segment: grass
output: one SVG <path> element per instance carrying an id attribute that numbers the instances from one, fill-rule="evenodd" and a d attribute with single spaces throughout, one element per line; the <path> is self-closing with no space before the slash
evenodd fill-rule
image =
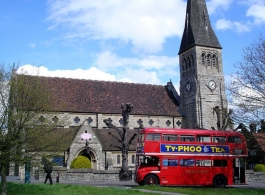
<path id="1" fill-rule="evenodd" d="M 222 188 L 199 187 L 170 187 L 152 186 L 139 186 L 135 189 L 145 189 L 149 190 L 158 191 L 169 192 L 186 194 L 193 195 L 264 195 L 265 193 L 265 188 L 234 188 L 230 187 Z"/>
<path id="2" fill-rule="evenodd" d="M 57 184 L 53 185 L 37 184 L 26 184 L 7 182 L 8 195 L 69 195 L 81 195 L 79 194 L 85 195 L 89 194 L 90 195 L 113 195 L 111 194 L 120 195 L 145 195 L 158 194 L 154 193 L 141 192 L 140 189 L 144 189 L 148 190 L 178 193 L 192 195 L 265 195 L 265 188 L 234 188 L 230 187 L 224 188 L 197 187 L 172 187 L 150 186 L 138 186 L 131 189 L 120 188 L 110 187 L 97 187 L 81 185 L 77 185 Z"/>
<path id="3" fill-rule="evenodd" d="M 156 193 L 147 193 L 141 192 L 138 190 L 134 190 L 122 188 L 106 187 L 96 187 L 81 185 L 77 185 L 57 184 L 53 185 L 37 184 L 25 184 L 8 182 L 7 185 L 7 194 L 10 195 L 81 195 L 88 195 L 86 194 L 93 195 L 146 195 L 153 195 Z"/>

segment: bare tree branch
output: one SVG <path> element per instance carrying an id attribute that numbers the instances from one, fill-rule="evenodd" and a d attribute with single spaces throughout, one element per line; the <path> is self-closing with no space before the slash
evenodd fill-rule
<path id="1" fill-rule="evenodd" d="M 228 83 L 227 88 L 229 94 L 230 100 L 230 104 L 233 108 L 233 112 L 231 116 L 235 122 L 239 124 L 242 123 L 249 124 L 253 123 L 257 123 L 265 117 L 265 41 L 264 37 L 261 33 L 254 42 L 248 46 L 243 50 L 243 59 L 234 65 L 237 69 L 236 73 L 232 77 L 231 82 Z"/>

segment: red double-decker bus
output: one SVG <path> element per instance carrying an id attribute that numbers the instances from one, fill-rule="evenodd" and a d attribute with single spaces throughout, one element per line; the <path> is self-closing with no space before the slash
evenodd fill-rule
<path id="1" fill-rule="evenodd" d="M 159 184 L 163 186 L 177 185 L 181 186 L 196 185 L 212 185 L 215 187 L 225 187 L 225 185 L 241 184 L 245 184 L 245 159 L 247 156 L 247 147 L 245 139 L 241 133 L 232 131 L 207 130 L 189 129 L 178 129 L 156 128 L 146 128 L 140 131 L 137 144 L 135 175 L 135 182 L 141 185 Z"/>

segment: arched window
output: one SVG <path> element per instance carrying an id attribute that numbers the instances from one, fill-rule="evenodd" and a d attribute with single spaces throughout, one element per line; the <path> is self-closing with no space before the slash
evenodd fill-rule
<path id="1" fill-rule="evenodd" d="M 204 53 L 202 55 L 202 65 L 205 66 L 205 63 L 206 57 Z"/>
<path id="2" fill-rule="evenodd" d="M 212 67 L 217 67 L 217 59 L 216 55 L 213 55 L 212 60 Z"/>
<path id="3" fill-rule="evenodd" d="M 120 155 L 117 155 L 117 164 L 120 164 Z"/>
<path id="4" fill-rule="evenodd" d="M 211 57 L 209 53 L 207 56 L 207 66 L 211 66 Z"/>
<path id="5" fill-rule="evenodd" d="M 191 58 L 188 58 L 188 69 L 190 70 L 191 69 L 191 65 L 192 63 Z"/>
<path id="6" fill-rule="evenodd" d="M 135 155 L 132 155 L 132 164 L 135 164 Z"/>

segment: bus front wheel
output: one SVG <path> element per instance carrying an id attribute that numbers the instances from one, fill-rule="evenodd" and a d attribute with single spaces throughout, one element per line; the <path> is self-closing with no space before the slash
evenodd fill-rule
<path id="1" fill-rule="evenodd" d="M 216 175 L 214 178 L 213 182 L 213 186 L 217 188 L 224 188 L 226 184 L 226 177 L 222 175 Z"/>
<path id="2" fill-rule="evenodd" d="M 158 185 L 158 180 L 156 176 L 154 175 L 148 175 L 145 179 L 144 181 L 145 185 Z"/>

